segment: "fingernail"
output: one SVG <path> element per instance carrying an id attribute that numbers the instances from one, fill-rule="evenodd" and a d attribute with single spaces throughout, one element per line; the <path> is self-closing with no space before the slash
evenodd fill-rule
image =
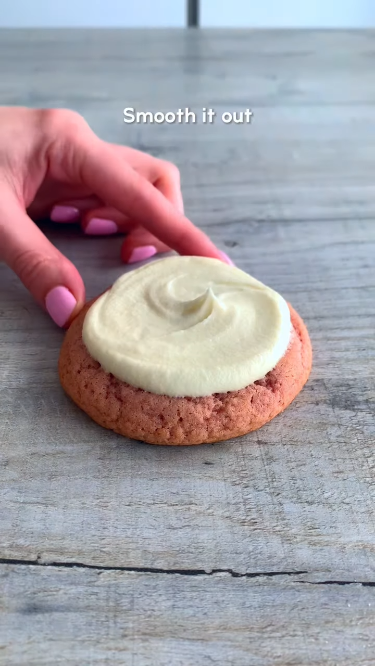
<path id="1" fill-rule="evenodd" d="M 220 250 L 220 254 L 225 262 L 230 265 L 232 266 L 236 266 L 235 265 L 232 260 L 228 257 L 228 255 L 221 251 Z"/>
<path id="2" fill-rule="evenodd" d="M 56 324 L 61 327 L 67 322 L 76 306 L 77 302 L 72 293 L 64 286 L 57 286 L 50 291 L 46 296 L 45 303 L 47 311 Z"/>
<path id="3" fill-rule="evenodd" d="M 147 259 L 155 255 L 157 251 L 156 247 L 149 245 L 147 246 L 143 246 L 135 248 L 128 259 L 127 263 L 134 263 L 142 261 Z"/>
<path id="4" fill-rule="evenodd" d="M 118 232 L 118 227 L 114 221 L 100 218 L 92 218 L 89 222 L 85 229 L 85 233 L 89 235 L 105 235 L 114 234 Z"/>
<path id="5" fill-rule="evenodd" d="M 80 212 L 77 208 L 68 206 L 55 206 L 52 210 L 50 215 L 50 219 L 55 222 L 69 222 L 78 220 L 80 216 Z"/>

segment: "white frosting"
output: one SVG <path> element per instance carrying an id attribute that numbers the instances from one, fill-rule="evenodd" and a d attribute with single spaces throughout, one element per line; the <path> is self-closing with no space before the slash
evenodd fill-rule
<path id="1" fill-rule="evenodd" d="M 291 325 L 288 305 L 279 294 L 239 269 L 217 260 L 200 257 L 173 257 L 156 261 L 120 277 L 109 291 L 102 295 L 88 310 L 83 324 L 83 340 L 91 356 L 100 363 L 104 370 L 130 385 L 157 394 L 163 394 L 173 397 L 199 397 L 241 389 L 262 378 L 275 367 L 286 351 L 290 337 Z"/>

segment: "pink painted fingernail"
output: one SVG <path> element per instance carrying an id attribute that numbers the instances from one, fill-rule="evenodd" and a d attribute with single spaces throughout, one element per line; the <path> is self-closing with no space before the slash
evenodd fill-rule
<path id="1" fill-rule="evenodd" d="M 76 306 L 77 302 L 72 293 L 64 286 L 57 286 L 48 293 L 45 300 L 46 309 L 53 320 L 58 326 L 62 327 L 68 320 Z"/>
<path id="2" fill-rule="evenodd" d="M 72 222 L 78 220 L 80 216 L 80 212 L 77 208 L 69 206 L 55 206 L 52 210 L 50 215 L 50 219 L 55 222 Z"/>
<path id="3" fill-rule="evenodd" d="M 153 256 L 157 253 L 157 248 L 151 245 L 143 246 L 135 248 L 131 254 L 129 258 L 127 263 L 134 263 L 142 261 L 147 259 Z"/>
<path id="4" fill-rule="evenodd" d="M 224 261 L 228 264 L 232 266 L 236 266 L 235 265 L 231 259 L 230 259 L 228 255 L 221 251 L 220 252 L 220 253 Z"/>
<path id="5" fill-rule="evenodd" d="M 118 232 L 118 227 L 114 221 L 100 218 L 92 218 L 85 229 L 85 233 L 89 235 L 105 235 L 114 234 Z"/>

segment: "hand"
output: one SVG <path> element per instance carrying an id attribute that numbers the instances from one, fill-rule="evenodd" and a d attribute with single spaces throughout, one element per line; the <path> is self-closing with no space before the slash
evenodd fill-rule
<path id="1" fill-rule="evenodd" d="M 99 139 L 80 115 L 68 110 L 36 110 L 21 108 L 0 108 L 0 260 L 4 260 L 19 277 L 40 305 L 45 308 L 59 326 L 67 326 L 85 304 L 85 289 L 81 276 L 72 263 L 53 246 L 33 221 L 50 216 L 53 221 L 72 222 L 80 221 L 85 234 L 129 233 L 122 247 L 122 260 L 129 262 L 144 259 L 154 254 L 172 249 L 181 254 L 191 254 L 228 260 L 205 235 L 184 216 L 178 169 L 173 165 L 129 148 L 109 144 Z"/>

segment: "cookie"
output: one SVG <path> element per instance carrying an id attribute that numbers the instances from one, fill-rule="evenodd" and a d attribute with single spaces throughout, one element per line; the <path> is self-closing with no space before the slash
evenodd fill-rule
<path id="1" fill-rule="evenodd" d="M 98 424 L 124 436 L 152 444 L 167 445 L 195 445 L 222 441 L 243 435 L 260 428 L 283 411 L 294 399 L 301 390 L 309 377 L 312 363 L 312 349 L 306 326 L 296 311 L 289 305 L 292 329 L 289 345 L 286 352 L 274 369 L 263 378 L 241 390 L 195 398 L 185 397 L 178 398 L 155 394 L 129 385 L 103 370 L 100 364 L 91 357 L 82 341 L 82 329 L 85 316 L 91 304 L 87 304 L 67 331 L 61 350 L 59 361 L 59 375 L 62 386 L 71 399 Z"/>

